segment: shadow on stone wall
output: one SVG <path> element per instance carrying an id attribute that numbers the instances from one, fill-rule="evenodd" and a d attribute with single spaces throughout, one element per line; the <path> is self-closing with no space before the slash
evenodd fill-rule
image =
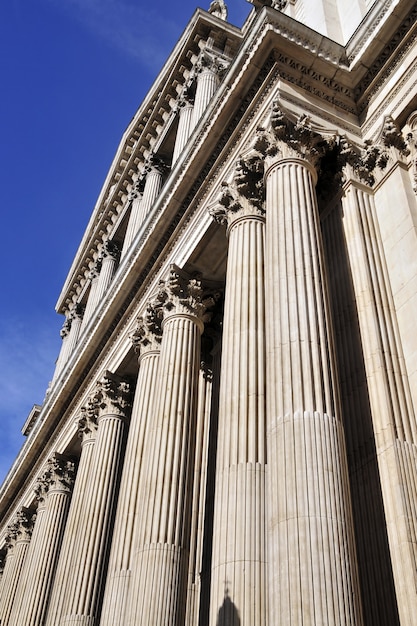
<path id="1" fill-rule="evenodd" d="M 240 626 L 240 620 L 237 608 L 230 598 L 228 594 L 228 588 L 225 591 L 225 597 L 223 603 L 218 612 L 217 626 Z"/>

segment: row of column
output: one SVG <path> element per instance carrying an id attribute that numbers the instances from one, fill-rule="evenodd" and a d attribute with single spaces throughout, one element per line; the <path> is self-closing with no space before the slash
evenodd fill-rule
<path id="1" fill-rule="evenodd" d="M 131 205 L 130 215 L 120 254 L 114 242 L 110 240 L 105 241 L 99 257 L 89 274 L 90 288 L 85 309 L 82 313 L 80 305 L 74 307 L 64 324 L 61 334 L 63 340 L 53 379 L 55 381 L 65 366 L 77 342 L 79 334 L 87 325 L 96 308 L 101 301 L 110 283 L 116 268 L 119 257 L 123 259 L 161 191 L 167 166 L 153 153 L 149 158 L 141 175 L 134 185 L 127 200 Z M 195 68 L 197 79 L 194 99 L 190 95 L 190 88 L 186 87 L 178 102 L 178 126 L 172 160 L 173 164 L 177 161 L 191 134 L 207 107 L 217 89 L 219 83 L 218 68 L 215 57 L 203 53 Z"/>

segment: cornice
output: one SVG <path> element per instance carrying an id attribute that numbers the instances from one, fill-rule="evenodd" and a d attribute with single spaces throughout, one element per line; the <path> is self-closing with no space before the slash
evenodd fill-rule
<path id="1" fill-rule="evenodd" d="M 201 9 L 197 9 L 191 19 L 174 49 L 125 132 L 120 143 L 99 196 L 56 306 L 57 312 L 65 312 L 67 302 L 71 302 L 71 289 L 87 271 L 92 260 L 92 252 L 117 219 L 127 197 L 128 190 L 134 183 L 139 170 L 165 126 L 165 122 L 170 118 L 181 86 L 186 80 L 201 49 L 201 43 L 210 39 L 210 45 L 215 47 L 227 41 L 228 50 L 234 54 L 240 45 L 242 38 L 241 30 L 234 26 Z"/>

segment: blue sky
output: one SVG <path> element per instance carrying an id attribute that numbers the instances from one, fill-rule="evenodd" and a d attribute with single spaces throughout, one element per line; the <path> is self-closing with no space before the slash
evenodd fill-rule
<path id="1" fill-rule="evenodd" d="M 59 333 L 63 320 L 53 309 L 122 134 L 197 6 L 207 9 L 211 1 L 183 0 L 179 2 L 135 0 L 9 0 L 1 8 L 0 29 L 0 174 L 2 233 L 0 256 L 2 271 L 0 319 L 0 483 L 4 478 L 24 440 L 21 429 L 33 405 L 42 403 L 60 346 Z M 244 0 L 228 0 L 229 22 L 241 26 L 252 7 Z"/>

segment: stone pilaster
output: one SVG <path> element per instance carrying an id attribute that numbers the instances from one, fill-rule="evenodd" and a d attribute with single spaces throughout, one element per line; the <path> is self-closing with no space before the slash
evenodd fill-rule
<path id="1" fill-rule="evenodd" d="M 114 274 L 119 253 L 119 250 L 116 244 L 112 240 L 107 240 L 103 245 L 100 255 L 101 266 L 95 294 L 96 306 L 98 306 L 106 292 Z"/>
<path id="2" fill-rule="evenodd" d="M 196 66 L 197 78 L 197 82 L 192 120 L 191 124 L 193 130 L 206 110 L 218 87 L 219 83 L 219 71 L 224 67 L 216 56 L 204 50 L 201 54 Z"/>
<path id="3" fill-rule="evenodd" d="M 174 165 L 186 144 L 190 135 L 192 128 L 193 111 L 194 107 L 187 93 L 184 93 L 180 99 L 178 105 L 178 127 L 175 142 L 172 160 L 172 164 Z"/>
<path id="4" fill-rule="evenodd" d="M 233 185 L 225 187 L 218 206 L 212 212 L 217 220 L 228 223 L 229 245 L 224 312 L 215 498 L 210 616 L 210 625 L 215 626 L 221 619 L 226 623 L 237 624 L 235 615 L 239 615 L 240 623 L 261 626 L 267 624 L 265 525 L 266 521 L 265 510 L 266 427 L 265 420 L 265 315 L 264 260 L 265 216 L 263 197 L 263 166 L 258 159 L 242 160 L 238 162 Z"/>
<path id="5" fill-rule="evenodd" d="M 140 480 L 139 497 L 142 507 L 134 559 L 135 570 L 128 604 L 132 611 L 126 623 L 144 624 L 179 624 L 184 618 L 183 612 L 187 578 L 187 549 L 189 540 L 191 475 L 194 445 L 196 400 L 199 364 L 200 340 L 207 301 L 203 297 L 200 280 L 187 278 L 173 267 L 167 280 L 161 288 L 159 298 L 164 307 L 163 331 L 156 397 L 145 456 L 146 470 Z"/>
<path id="6" fill-rule="evenodd" d="M 132 548 L 135 543 L 135 531 L 139 526 L 144 504 L 139 498 L 139 482 L 142 474 L 146 469 L 143 464 L 144 444 L 151 426 L 151 421 L 157 377 L 162 329 L 161 328 L 160 309 L 149 304 L 143 317 L 139 318 L 136 328 L 131 338 L 139 358 L 139 372 L 133 405 L 131 423 L 127 444 L 120 488 L 120 494 L 115 521 L 110 558 L 102 611 L 101 626 L 113 626 L 117 624 L 127 624 L 127 601 L 132 573 Z"/>
<path id="7" fill-rule="evenodd" d="M 97 418 L 97 433 L 90 470 L 85 489 L 81 514 L 72 533 L 72 550 L 67 568 L 67 579 L 60 590 L 64 597 L 63 605 L 54 624 L 75 624 L 92 626 L 97 623 L 99 609 L 98 602 L 103 584 L 102 573 L 111 532 L 110 524 L 117 495 L 117 486 L 124 440 L 125 427 L 130 411 L 130 387 L 127 382 L 108 371 L 98 383 L 89 404 Z"/>
<path id="8" fill-rule="evenodd" d="M 97 431 L 97 408 L 95 403 L 90 399 L 86 407 L 82 408 L 80 416 L 77 421 L 78 433 L 81 440 L 81 453 L 66 525 L 62 541 L 58 563 L 55 575 L 45 625 L 50 626 L 57 626 L 63 611 L 63 604 L 66 599 L 67 590 L 76 582 L 72 573 L 77 563 L 79 546 L 76 539 L 88 525 L 90 517 L 88 494 L 95 470 L 94 459 L 94 453 Z"/>
<path id="9" fill-rule="evenodd" d="M 9 622 L 10 626 L 20 626 L 25 623 L 34 626 L 43 624 L 62 539 L 73 485 L 75 470 L 74 462 L 58 454 L 48 461 L 46 472 L 39 480 L 36 491 L 36 495 L 39 503 L 31 541 L 29 546 L 16 597 Z"/>
<path id="10" fill-rule="evenodd" d="M 8 529 L 7 547 L 8 549 L 5 567 L 3 577 L 2 597 L 0 599 L 0 624 L 3 626 L 9 626 L 9 621 L 13 605 L 17 592 L 20 579 L 26 558 L 27 552 L 33 529 L 34 517 L 33 512 L 24 508 L 18 513 L 14 522 Z"/>
<path id="11" fill-rule="evenodd" d="M 317 166 L 326 146 L 322 138 L 313 132 L 305 115 L 292 123 L 274 102 L 270 130 L 262 139 L 267 153 L 265 171 L 266 197 L 266 265 L 268 477 L 269 555 L 269 611 L 271 625 L 278 618 L 287 625 L 322 624 L 329 626 L 356 626 L 362 623 L 344 434 L 340 413 L 333 341 L 315 187 Z"/>
<path id="12" fill-rule="evenodd" d="M 377 454 L 396 592 L 401 625 L 411 626 L 415 620 L 417 601 L 415 591 L 417 583 L 417 519 L 414 503 L 414 487 L 417 476 L 417 453 L 416 424 L 404 362 L 391 289 L 389 281 L 374 200 L 374 192 L 358 166 L 353 167 L 350 159 L 344 169 L 345 177 L 343 202 L 344 216 L 343 222 L 357 306 Z"/>

